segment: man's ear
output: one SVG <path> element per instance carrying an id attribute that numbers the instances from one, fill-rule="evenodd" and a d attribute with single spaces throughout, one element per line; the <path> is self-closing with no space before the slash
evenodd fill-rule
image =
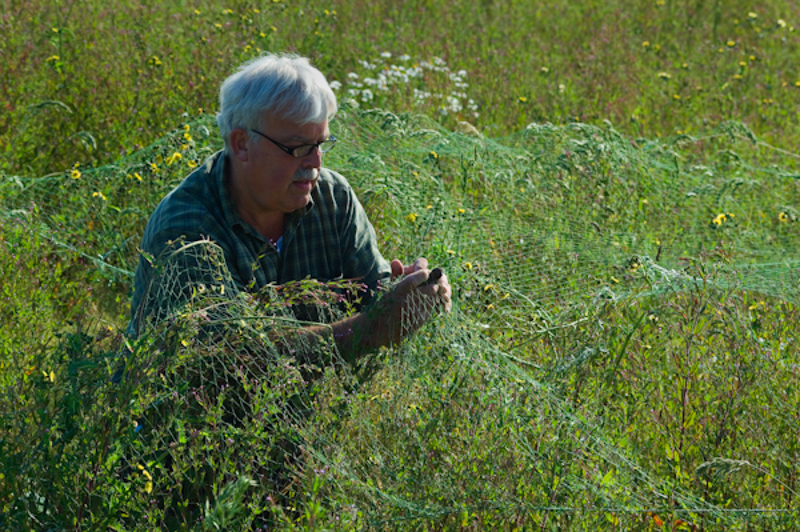
<path id="1" fill-rule="evenodd" d="M 230 136 L 230 142 L 232 155 L 239 160 L 244 162 L 248 160 L 249 156 L 249 143 L 248 145 L 249 137 L 247 131 L 241 128 L 236 128 L 231 131 Z"/>

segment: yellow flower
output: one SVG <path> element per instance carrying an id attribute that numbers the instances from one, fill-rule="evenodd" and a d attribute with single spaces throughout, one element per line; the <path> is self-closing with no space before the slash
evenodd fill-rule
<path id="1" fill-rule="evenodd" d="M 759 16 L 754 12 L 749 12 L 748 15 L 749 18 L 751 19 L 755 19 Z"/>
<path id="2" fill-rule="evenodd" d="M 57 55 L 53 55 L 49 57 L 48 57 L 46 61 L 47 62 L 57 61 L 59 60 L 59 56 Z"/>
<path id="3" fill-rule="evenodd" d="M 464 214 L 466 212 L 464 208 L 461 208 L 457 209 L 457 211 L 459 214 Z"/>
<path id="4" fill-rule="evenodd" d="M 415 222 L 418 216 L 416 213 L 410 213 L 405 217 L 409 222 L 413 223 Z"/>
<path id="5" fill-rule="evenodd" d="M 719 213 L 712 221 L 712 223 L 718 226 L 722 225 L 727 219 L 727 216 L 723 213 Z"/>
<path id="6" fill-rule="evenodd" d="M 133 174 L 136 179 L 141 182 L 142 180 L 142 178 L 140 174 L 135 172 L 134 174 Z"/>
<path id="7" fill-rule="evenodd" d="M 71 172 L 71 177 L 76 180 L 80 178 L 82 174 L 81 173 L 78 169 L 73 169 Z"/>
<path id="8" fill-rule="evenodd" d="M 191 169 L 195 168 L 197 165 L 196 161 L 192 160 L 188 160 L 190 161 L 187 161 L 187 166 Z"/>
<path id="9" fill-rule="evenodd" d="M 439 156 L 438 156 L 437 152 L 433 151 L 432 150 L 429 154 L 432 158 L 437 159 L 438 159 Z"/>
<path id="10" fill-rule="evenodd" d="M 108 200 L 107 199 L 102 192 L 98 191 L 97 191 L 92 194 L 92 197 L 98 197 L 102 199 L 104 201 Z"/>
<path id="11" fill-rule="evenodd" d="M 674 100 L 680 100 L 680 95 L 676 94 L 674 94 L 673 97 Z"/>
<path id="12" fill-rule="evenodd" d="M 665 72 L 662 71 L 657 74 L 658 77 L 662 79 L 667 80 L 671 78 L 671 76 L 669 73 Z"/>
<path id="13" fill-rule="evenodd" d="M 159 169 L 156 163 L 150 163 L 150 167 L 153 172 L 158 172 Z"/>
<path id="14" fill-rule="evenodd" d="M 472 264 L 471 262 L 467 262 L 464 264 L 464 268 L 467 270 L 472 270 Z"/>
<path id="15" fill-rule="evenodd" d="M 646 40 L 642 42 L 642 46 L 645 47 L 649 47 L 650 45 L 649 41 Z"/>
<path id="16" fill-rule="evenodd" d="M 730 47 L 734 47 L 736 45 L 735 41 L 731 40 L 728 40 L 726 43 L 727 46 Z"/>
<path id="17" fill-rule="evenodd" d="M 144 490 L 147 494 L 150 494 L 152 491 L 152 481 L 148 481 L 145 483 Z"/>
<path id="18" fill-rule="evenodd" d="M 784 222 L 782 223 L 788 222 L 790 218 L 786 212 L 781 212 L 778 217 L 780 222 Z"/>
<path id="19" fill-rule="evenodd" d="M 527 102 L 527 98 L 523 96 L 520 96 L 519 98 L 519 102 L 522 103 L 523 103 Z"/>
<path id="20" fill-rule="evenodd" d="M 182 155 L 178 152 L 174 152 L 172 155 L 168 156 L 165 162 L 168 166 L 173 164 L 178 161 L 182 158 Z"/>
<path id="21" fill-rule="evenodd" d="M 788 25 L 787 24 L 784 19 L 778 19 L 777 22 L 778 26 L 782 28 L 784 28 Z"/>
<path id="22" fill-rule="evenodd" d="M 799 80 L 795 82 L 795 86 L 800 87 L 800 80 Z"/>

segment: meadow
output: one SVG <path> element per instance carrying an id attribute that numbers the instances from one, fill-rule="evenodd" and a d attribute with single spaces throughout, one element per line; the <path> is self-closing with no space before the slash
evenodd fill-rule
<path id="1" fill-rule="evenodd" d="M 7 530 L 201 530 L 228 529 L 341 530 L 796 530 L 800 521 L 800 422 L 798 200 L 800 121 L 800 7 L 785 0 L 758 6 L 736 0 L 529 2 L 516 0 L 265 2 L 9 1 L 0 14 L 2 45 L 0 109 L 0 528 Z M 408 260 L 423 255 L 446 270 L 454 287 L 454 307 L 398 347 L 384 349 L 352 368 L 328 345 L 293 347 L 320 351 L 326 365 L 299 364 L 269 334 L 297 327 L 286 302 L 316 305 L 328 320 L 351 311 L 330 301 L 330 288 L 308 281 L 284 288 L 280 298 L 225 298 L 232 290 L 223 268 L 215 271 L 219 284 L 202 288 L 182 311 L 135 340 L 124 337 L 141 232 L 157 202 L 221 144 L 214 121 L 218 85 L 238 64 L 265 51 L 289 51 L 308 56 L 335 86 L 341 108 L 330 129 L 340 141 L 324 162 L 350 180 L 371 218 L 385 256 Z M 226 301 L 213 341 L 202 333 L 208 310 Z M 219 264 L 214 246 L 199 246 L 211 265 Z M 126 378 L 113 379 L 124 362 Z"/>

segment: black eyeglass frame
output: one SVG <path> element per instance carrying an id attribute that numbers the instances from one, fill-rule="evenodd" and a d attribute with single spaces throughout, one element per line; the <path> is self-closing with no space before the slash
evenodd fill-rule
<path id="1" fill-rule="evenodd" d="M 254 129 L 250 130 L 254 132 L 270 141 L 282 150 L 296 158 L 301 158 L 307 156 L 316 147 L 321 153 L 325 153 L 333 149 L 337 140 L 334 136 L 330 136 L 326 139 L 318 143 L 310 144 L 305 144 L 291 148 L 278 142 L 259 131 Z M 329 146 L 323 148 L 324 144 L 329 144 Z"/>

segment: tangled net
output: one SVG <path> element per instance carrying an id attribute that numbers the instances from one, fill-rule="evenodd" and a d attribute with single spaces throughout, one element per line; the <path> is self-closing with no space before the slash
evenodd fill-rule
<path id="1" fill-rule="evenodd" d="M 326 164 L 349 178 L 373 220 L 386 257 L 410 260 L 422 255 L 447 272 L 455 289 L 453 313 L 437 316 L 400 345 L 347 364 L 327 334 L 307 334 L 308 325 L 329 324 L 356 311 L 334 295 L 347 287 L 306 282 L 246 295 L 231 282 L 218 248 L 209 243 L 188 244 L 163 264 L 152 298 L 176 303 L 120 348 L 109 347 L 110 338 L 82 342 L 83 359 L 106 362 L 83 367 L 52 397 L 62 406 L 82 381 L 98 400 L 80 411 L 88 431 L 106 437 L 88 462 L 74 464 L 94 483 L 77 482 L 64 505 L 89 520 L 111 515 L 118 527 L 287 527 L 320 524 L 336 528 L 585 528 L 791 529 L 797 518 L 793 443 L 781 443 L 798 428 L 798 394 L 774 388 L 775 382 L 796 382 L 796 333 L 779 325 L 795 317 L 798 289 L 796 157 L 765 146 L 741 124 L 725 123 L 707 137 L 682 136 L 666 141 L 626 138 L 607 126 L 532 124 L 518 136 L 489 140 L 467 128 L 465 133 L 445 131 L 423 117 L 345 109 L 332 126 L 342 148 L 328 153 Z M 115 282 L 125 284 L 136 260 L 135 242 L 147 213 L 184 172 L 156 173 L 181 141 L 177 134 L 115 166 L 96 170 L 90 180 L 6 178 L 1 185 L 18 207 L 34 200 L 42 213 L 35 221 L 64 248 L 91 258 Z M 42 482 L 29 478 L 27 491 L 5 498 L 6 516 L 34 513 L 42 522 L 58 520 L 41 509 L 51 497 Z M 9 385 L 1 406 L 6 434 L 17 434 L 36 403 L 19 398 L 20 382 Z M 6 443 L 4 451 L 34 471 L 48 453 Z M 199 160 L 215 148 L 205 120 L 189 126 L 209 139 L 182 153 L 183 160 Z M 209 265 L 199 281 L 187 283 L 179 264 L 182 253 Z M 105 204 L 69 203 L 102 188 Z M 72 439 L 61 444 L 63 455 L 74 456 L 88 448 Z M 136 174 L 145 178 L 148 194 L 128 195 Z M 314 307 L 314 320 L 298 319 L 297 307 Z M 53 194 L 56 186 L 79 188 L 68 196 Z"/>

